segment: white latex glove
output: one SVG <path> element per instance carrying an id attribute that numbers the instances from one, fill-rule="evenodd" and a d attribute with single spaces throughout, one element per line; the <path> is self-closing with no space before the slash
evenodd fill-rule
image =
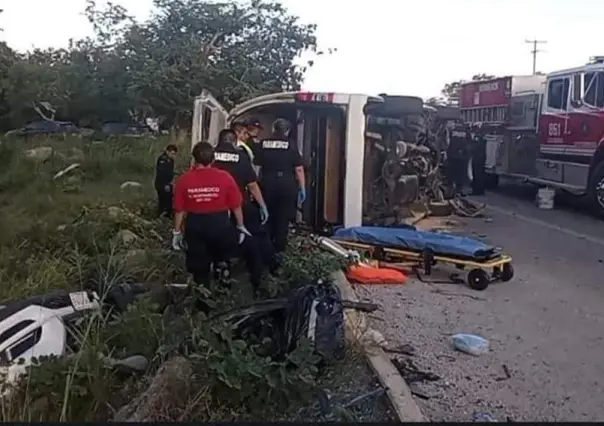
<path id="1" fill-rule="evenodd" d="M 237 230 L 238 229 L 240 233 L 239 238 L 239 244 L 243 244 L 242 243 L 246 237 L 246 236 L 250 236 L 251 238 L 251 234 L 244 225 L 240 225 L 242 226 L 237 226 Z"/>
<path id="2" fill-rule="evenodd" d="M 182 250 L 183 244 L 183 236 L 181 231 L 173 230 L 172 243 L 172 249 L 178 251 Z"/>

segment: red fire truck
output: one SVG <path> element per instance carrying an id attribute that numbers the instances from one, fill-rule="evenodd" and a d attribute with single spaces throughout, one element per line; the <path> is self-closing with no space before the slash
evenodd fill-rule
<path id="1" fill-rule="evenodd" d="M 604 57 L 596 57 L 584 66 L 553 72 L 547 75 L 511 76 L 462 84 L 460 96 L 460 107 L 462 116 L 467 123 L 481 123 L 486 131 L 487 147 L 486 169 L 495 185 L 499 176 L 517 178 L 532 183 L 588 196 L 593 205 L 599 212 L 604 214 Z"/>

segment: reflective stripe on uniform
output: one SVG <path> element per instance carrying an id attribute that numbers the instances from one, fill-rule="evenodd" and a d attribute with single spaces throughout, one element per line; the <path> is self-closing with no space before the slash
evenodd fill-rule
<path id="1" fill-rule="evenodd" d="M 281 149 L 285 150 L 289 148 L 289 143 L 288 141 L 278 140 L 264 140 L 262 143 L 262 147 L 268 149 Z"/>
<path id="2" fill-rule="evenodd" d="M 216 152 L 214 157 L 216 161 L 227 162 L 231 162 L 235 163 L 239 162 L 239 154 L 235 153 L 223 152 Z"/>
<path id="3" fill-rule="evenodd" d="M 254 156 L 252 149 L 245 143 L 240 141 L 238 141 L 237 144 L 237 146 L 243 148 L 247 153 L 250 159 L 250 163 L 251 161 L 253 164 Z"/>
<path id="4" fill-rule="evenodd" d="M 247 153 L 249 157 L 252 167 L 256 174 L 256 176 L 259 176 L 260 167 L 254 164 L 254 154 L 252 150 L 246 143 L 239 141 L 238 140 L 237 145 L 237 146 L 243 148 Z"/>

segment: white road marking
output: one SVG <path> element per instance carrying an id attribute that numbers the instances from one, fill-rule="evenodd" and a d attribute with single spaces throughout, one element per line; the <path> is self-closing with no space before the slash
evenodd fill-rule
<path id="1" fill-rule="evenodd" d="M 585 234 L 538 219 L 520 214 L 512 211 L 491 205 L 487 205 L 487 208 L 491 210 L 508 216 L 517 218 L 529 223 L 558 231 L 577 238 L 585 240 L 598 245 L 604 246 L 604 239 L 595 237 Z"/>

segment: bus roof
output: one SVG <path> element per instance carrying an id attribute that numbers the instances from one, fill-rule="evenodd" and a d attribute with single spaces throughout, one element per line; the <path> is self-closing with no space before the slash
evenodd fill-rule
<path id="1" fill-rule="evenodd" d="M 229 116 L 237 116 L 252 108 L 277 103 L 292 103 L 303 100 L 305 97 L 307 102 L 313 102 L 312 97 L 316 96 L 325 98 L 327 101 L 318 100 L 315 102 L 325 102 L 335 104 L 346 104 L 351 96 L 363 94 L 351 93 L 319 92 L 301 91 L 292 91 L 290 92 L 282 92 L 269 94 L 256 97 L 237 105 L 230 112 Z M 383 98 L 379 96 L 363 95 L 368 97 L 368 101 L 377 103 L 384 102 Z"/>

